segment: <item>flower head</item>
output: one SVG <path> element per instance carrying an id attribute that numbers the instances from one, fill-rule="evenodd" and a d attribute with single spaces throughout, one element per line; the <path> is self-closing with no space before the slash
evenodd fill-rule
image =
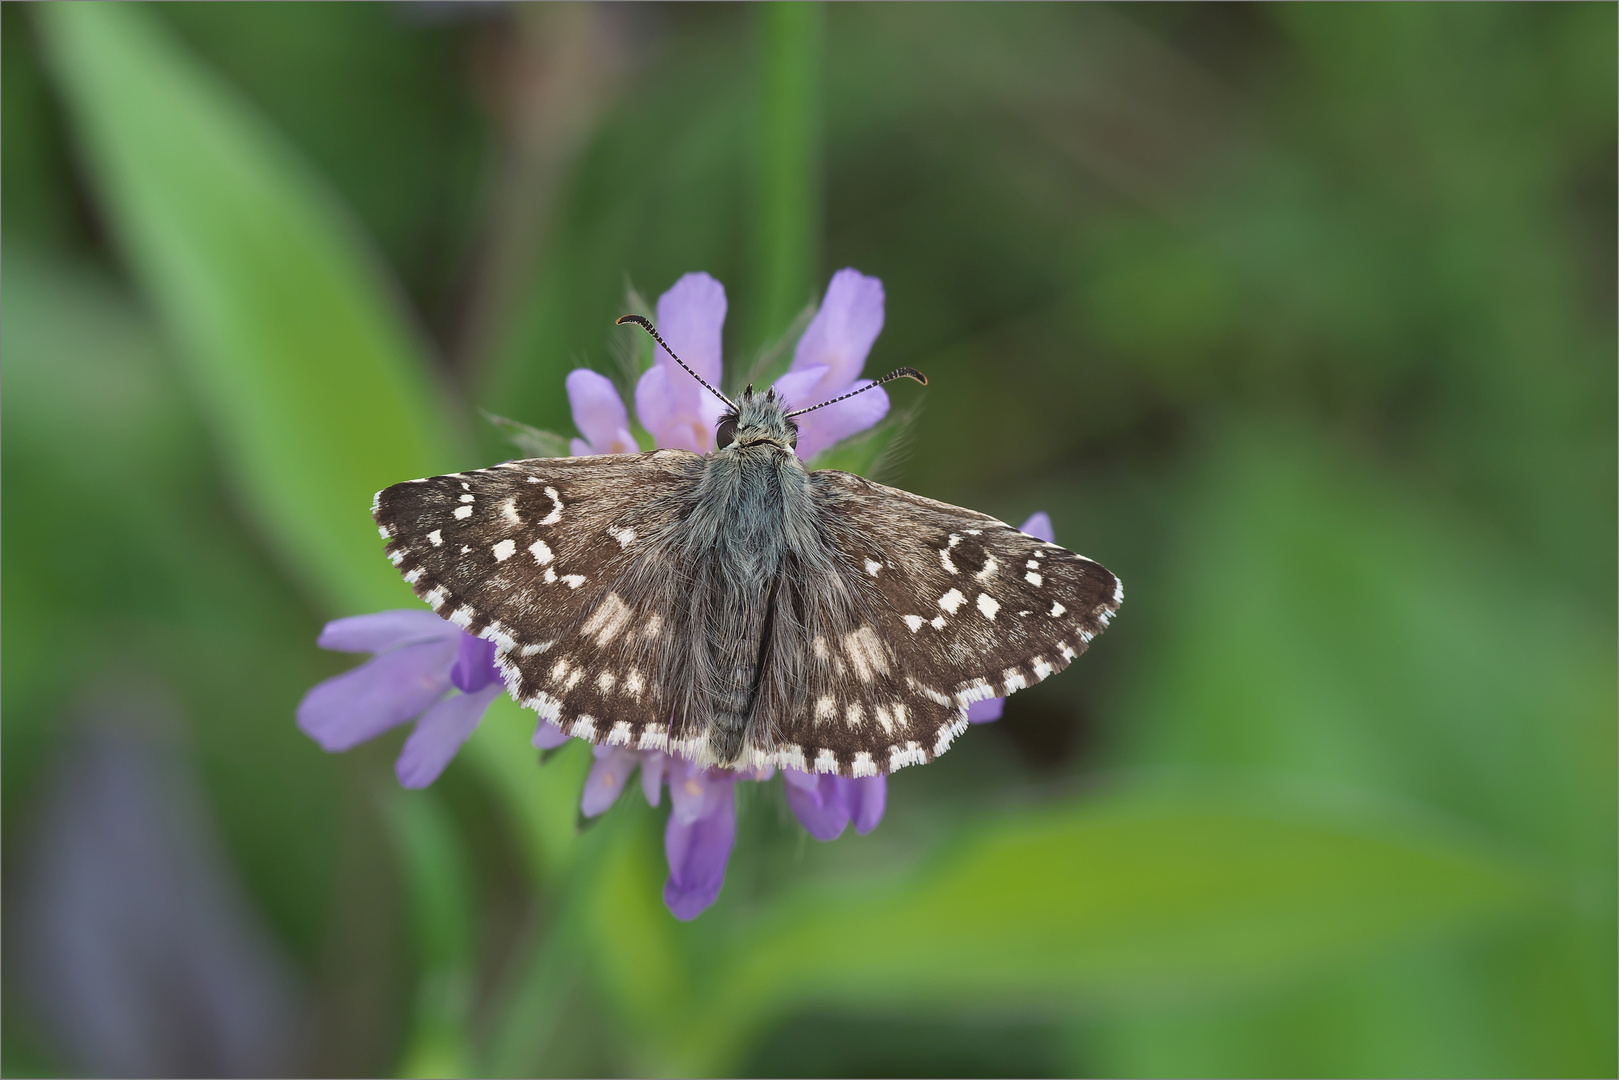
<path id="1" fill-rule="evenodd" d="M 373 659 L 310 690 L 298 708 L 298 726 L 329 751 L 346 750 L 413 718 L 418 721 L 395 766 L 400 783 L 421 788 L 434 781 L 472 732 L 502 685 L 493 644 L 471 637 L 430 611 L 393 611 L 334 621 L 324 628 L 321 647 L 373 654 Z M 736 784 L 770 780 L 775 770 L 740 771 L 706 768 L 661 752 L 595 745 L 593 764 L 581 795 L 581 813 L 592 818 L 612 807 L 639 769 L 644 798 L 655 808 L 668 787 L 671 807 L 664 840 L 669 872 L 664 889 L 665 904 L 678 919 L 690 920 L 715 903 L 736 837 Z M 789 369 L 774 386 L 796 408 L 808 408 L 870 383 L 859 376 L 884 321 L 884 293 L 880 280 L 846 268 L 834 275 L 819 309 L 799 340 Z M 725 405 L 677 366 L 662 346 L 634 390 L 636 416 L 658 447 L 707 452 Z M 664 339 L 699 376 L 715 386 L 722 382 L 722 332 L 728 306 L 723 286 L 706 273 L 684 275 L 657 302 L 657 324 Z M 787 805 L 815 839 L 833 841 L 852 823 L 860 835 L 875 829 L 886 809 L 886 776 L 853 779 L 783 770 Z M 638 452 L 624 403 L 608 378 L 581 368 L 570 373 L 565 384 L 578 434 L 569 447 L 577 456 Z M 797 454 L 805 459 L 879 422 L 890 408 L 887 394 L 878 388 L 800 418 Z M 560 727 L 543 719 L 535 727 L 533 746 L 556 749 L 570 739 Z M 1049 520 L 1037 514 L 1024 529 L 1049 539 Z M 999 717 L 999 701 L 975 703 L 974 709 L 991 706 Z"/>

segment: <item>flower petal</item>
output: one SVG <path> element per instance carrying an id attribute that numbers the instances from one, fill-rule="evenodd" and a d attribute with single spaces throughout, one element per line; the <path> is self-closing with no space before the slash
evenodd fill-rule
<path id="1" fill-rule="evenodd" d="M 1054 529 L 1049 515 L 1043 511 L 1039 511 L 1030 516 L 1020 527 L 1020 531 L 1048 543 L 1055 543 Z"/>
<path id="2" fill-rule="evenodd" d="M 453 695 L 434 705 L 423 714 L 405 743 L 395 765 L 396 776 L 402 786 L 413 789 L 426 787 L 436 780 L 475 729 L 501 687 L 491 686 L 474 693 Z"/>
<path id="3" fill-rule="evenodd" d="M 327 623 L 316 642 L 320 648 L 337 651 L 381 653 L 408 644 L 451 638 L 463 632 L 433 612 L 421 608 L 386 611 L 338 619 Z"/>
<path id="4" fill-rule="evenodd" d="M 536 748 L 542 750 L 554 749 L 567 743 L 571 737 L 566 734 L 559 726 L 548 720 L 542 719 L 538 722 L 530 743 Z"/>
<path id="5" fill-rule="evenodd" d="M 780 771 L 785 784 L 800 789 L 813 797 L 818 807 L 820 800 L 818 775 L 798 770 L 791 767 L 785 767 Z"/>
<path id="6" fill-rule="evenodd" d="M 977 724 L 997 721 L 1001 718 L 1005 699 L 998 697 L 971 702 L 967 708 L 967 718 L 970 723 Z"/>
<path id="7" fill-rule="evenodd" d="M 328 752 L 345 751 L 419 715 L 450 688 L 449 671 L 460 644 L 454 639 L 422 642 L 387 652 L 350 671 L 316 685 L 307 692 L 297 708 L 297 726 Z"/>
<path id="8" fill-rule="evenodd" d="M 660 447 L 679 447 L 705 453 L 711 445 L 713 429 L 725 406 L 675 363 L 669 353 L 659 346 L 654 367 L 643 375 L 636 388 L 637 415 Z M 656 321 L 660 334 L 681 359 L 711 385 L 718 386 L 722 378 L 721 337 L 727 306 L 723 285 L 705 273 L 689 273 L 658 299 Z"/>
<path id="9" fill-rule="evenodd" d="M 459 645 L 459 651 L 450 672 L 451 684 L 466 693 L 474 693 L 490 685 L 504 682 L 494 661 L 495 647 L 493 642 L 480 639 L 463 632 Z"/>
<path id="10" fill-rule="evenodd" d="M 868 429 L 883 419 L 889 410 L 890 402 L 886 391 L 879 386 L 842 402 L 819 409 L 794 420 L 799 428 L 797 451 L 800 458 L 805 460 L 843 439 Z M 858 380 L 854 387 L 869 385 L 871 380 Z"/>
<path id="11" fill-rule="evenodd" d="M 831 774 L 820 774 L 815 777 L 817 782 L 814 791 L 807 790 L 797 782 L 788 783 L 784 788 L 789 806 L 804 828 L 817 840 L 830 841 L 840 836 L 850 820 L 850 809 L 847 786 L 852 782 Z"/>
<path id="12" fill-rule="evenodd" d="M 585 784 L 581 801 L 581 812 L 587 818 L 597 816 L 612 806 L 627 785 L 631 775 L 639 763 L 638 752 L 614 746 L 607 753 L 597 756 Z"/>
<path id="13" fill-rule="evenodd" d="M 717 783 L 726 782 L 700 765 L 678 759 L 671 767 L 669 781 L 673 817 L 685 824 L 693 823 L 705 813 L 710 797 L 710 787 Z"/>
<path id="14" fill-rule="evenodd" d="M 886 775 L 851 779 L 850 798 L 852 816 L 856 833 L 862 835 L 869 833 L 881 822 L 886 806 Z"/>
<path id="15" fill-rule="evenodd" d="M 661 800 L 662 786 L 665 775 L 669 771 L 670 759 L 666 754 L 656 751 L 644 752 L 641 768 L 641 784 L 644 795 L 650 807 L 657 807 Z"/>
<path id="16" fill-rule="evenodd" d="M 789 371 L 776 380 L 773 386 L 790 411 L 794 409 L 810 407 L 826 399 L 820 396 L 819 388 L 830 368 L 819 364 L 800 371 Z"/>
<path id="17" fill-rule="evenodd" d="M 824 364 L 830 369 L 823 383 L 826 398 L 837 396 L 860 375 L 868 355 L 884 324 L 884 291 L 880 279 L 866 276 L 852 268 L 846 268 L 833 275 L 819 309 L 797 344 L 790 370 L 796 371 Z"/>
<path id="18" fill-rule="evenodd" d="M 586 442 L 601 453 L 628 424 L 627 411 L 612 381 L 605 376 L 589 369 L 580 368 L 569 372 L 565 384 L 575 425 Z"/>
<path id="19" fill-rule="evenodd" d="M 735 841 L 736 827 L 734 782 L 721 780 L 714 783 L 716 798 L 710 800 L 709 812 L 691 822 L 683 822 L 678 814 L 671 813 L 665 836 L 665 850 L 670 872 L 664 887 L 664 900 L 672 915 L 683 921 L 690 921 L 714 903 L 723 885 L 726 867 Z"/>

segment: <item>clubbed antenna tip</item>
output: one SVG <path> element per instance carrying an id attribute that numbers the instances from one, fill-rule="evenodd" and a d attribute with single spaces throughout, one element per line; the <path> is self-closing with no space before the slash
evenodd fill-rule
<path id="1" fill-rule="evenodd" d="M 902 378 L 909 378 L 925 386 L 929 383 L 925 375 L 916 369 L 909 367 L 901 367 L 863 387 L 840 396 L 807 408 L 788 413 L 789 419 L 846 399 L 889 382 Z"/>

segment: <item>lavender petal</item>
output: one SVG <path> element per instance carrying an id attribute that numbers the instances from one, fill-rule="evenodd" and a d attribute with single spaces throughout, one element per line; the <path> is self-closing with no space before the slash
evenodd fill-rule
<path id="1" fill-rule="evenodd" d="M 326 624 L 317 640 L 319 648 L 336 651 L 381 653 L 409 644 L 451 638 L 460 633 L 459 629 L 431 611 L 419 609 L 403 609 L 386 611 L 337 619 Z"/>
<path id="2" fill-rule="evenodd" d="M 597 755 L 585 784 L 581 800 L 581 813 L 588 818 L 598 816 L 612 806 L 625 789 L 640 759 L 637 752 L 619 747 L 608 748 L 596 747 L 598 751 L 606 749 L 606 753 Z"/>
<path id="3" fill-rule="evenodd" d="M 664 836 L 669 872 L 664 888 L 664 900 L 672 915 L 683 921 L 690 921 L 714 903 L 723 885 L 726 867 L 735 841 L 736 824 L 734 782 L 719 781 L 713 784 L 717 798 L 710 800 L 709 811 L 692 822 L 684 822 L 672 812 Z"/>
<path id="4" fill-rule="evenodd" d="M 475 729 L 501 687 L 491 686 L 474 693 L 453 695 L 434 705 L 423 714 L 405 743 L 395 765 L 396 776 L 403 787 L 415 789 L 424 788 L 437 779 Z"/>
<path id="5" fill-rule="evenodd" d="M 869 277 L 852 268 L 846 268 L 833 275 L 819 309 L 797 344 L 790 370 L 796 371 L 816 365 L 827 365 L 830 369 L 824 385 L 833 389 L 829 396 L 834 396 L 853 382 L 860 374 L 870 351 L 884 324 L 884 291 L 880 279 Z"/>
<path id="6" fill-rule="evenodd" d="M 576 456 L 634 452 L 639 449 L 628 429 L 628 413 L 611 379 L 594 371 L 581 368 L 570 372 L 565 382 L 575 425 L 584 438 L 569 443 Z M 579 454 L 582 446 L 585 454 Z"/>
<path id="7" fill-rule="evenodd" d="M 409 645 L 383 654 L 350 671 L 316 685 L 307 692 L 297 708 L 297 726 L 328 752 L 345 751 L 413 718 L 438 700 L 450 686 L 449 671 L 460 644 L 454 638 Z"/>
<path id="8" fill-rule="evenodd" d="M 495 643 L 477 638 L 463 632 L 459 645 L 458 654 L 450 672 L 451 684 L 466 693 L 477 692 L 492 684 L 501 683 L 502 679 L 498 667 L 494 664 Z"/>
<path id="9" fill-rule="evenodd" d="M 850 809 L 847 786 L 852 782 L 831 774 L 817 774 L 815 788 L 807 791 L 798 781 L 787 783 L 784 788 L 789 806 L 804 828 L 818 841 L 832 841 L 842 834 L 850 819 Z"/>
<path id="10" fill-rule="evenodd" d="M 967 718 L 969 723 L 976 724 L 998 721 L 1002 715 L 1005 699 L 997 697 L 971 702 L 967 708 Z"/>
<path id="11" fill-rule="evenodd" d="M 1055 543 L 1055 538 L 1053 524 L 1048 514 L 1042 510 L 1031 515 L 1019 529 L 1026 534 L 1049 543 Z"/>
<path id="12" fill-rule="evenodd" d="M 885 390 L 879 387 L 797 418 L 799 429 L 797 452 L 801 459 L 806 460 L 843 439 L 871 428 L 886 416 L 890 407 L 890 400 Z M 851 389 L 870 384 L 870 380 L 858 380 Z"/>
<path id="13" fill-rule="evenodd" d="M 711 787 L 727 782 L 703 767 L 687 761 L 678 760 L 672 763 L 669 778 L 669 787 L 672 807 L 671 816 L 688 825 L 696 821 L 706 813 L 712 800 Z"/>
<path id="14" fill-rule="evenodd" d="M 677 447 L 703 452 L 709 450 L 713 428 L 725 406 L 678 366 L 661 346 L 656 351 L 657 363 L 643 375 L 635 390 L 637 415 L 660 447 Z M 657 322 L 661 335 L 691 369 L 715 387 L 721 380 L 721 335 L 727 307 L 723 285 L 705 273 L 685 274 L 657 303 Z"/>
<path id="15" fill-rule="evenodd" d="M 851 786 L 849 796 L 853 821 L 856 833 L 860 835 L 869 834 L 880 822 L 886 809 L 886 797 L 887 777 L 882 775 L 855 779 L 849 782 Z"/>
<path id="16" fill-rule="evenodd" d="M 644 796 L 651 807 L 657 807 L 661 800 L 662 786 L 666 773 L 670 772 L 670 758 L 664 753 L 657 751 L 644 752 L 641 769 L 641 783 Z"/>
<path id="17" fill-rule="evenodd" d="M 536 748 L 542 750 L 549 750 L 557 748 L 567 743 L 570 738 L 560 727 L 548 720 L 540 719 L 530 743 Z"/>

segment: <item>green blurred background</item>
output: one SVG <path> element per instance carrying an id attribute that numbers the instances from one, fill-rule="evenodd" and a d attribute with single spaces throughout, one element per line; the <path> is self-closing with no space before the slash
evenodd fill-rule
<path id="1" fill-rule="evenodd" d="M 1615 1070 L 1616 30 L 1614 5 L 711 6 L 430 4 L 4 5 L 3 19 L 5 1074 L 1614 1075 Z M 919 366 L 932 385 L 894 393 L 916 417 L 883 479 L 1014 521 L 1048 509 L 1061 542 L 1107 563 L 1129 586 L 1120 620 L 1072 672 L 1021 694 L 936 764 L 896 774 L 880 829 L 824 846 L 805 839 L 773 784 L 745 792 L 740 839 L 719 904 L 688 926 L 660 906 L 662 814 L 629 798 L 586 831 L 575 822 L 584 748 L 537 763 L 520 709 L 500 705 L 433 789 L 407 794 L 391 778 L 401 734 L 334 758 L 293 729 L 299 695 L 352 662 L 313 647 L 325 618 L 414 603 L 385 561 L 366 511 L 371 491 L 398 480 L 510 456 L 479 408 L 569 433 L 562 377 L 576 365 L 616 373 L 628 287 L 653 297 L 690 269 L 712 272 L 730 291 L 726 354 L 736 380 L 844 265 L 883 279 L 889 307 L 870 367 Z"/>

